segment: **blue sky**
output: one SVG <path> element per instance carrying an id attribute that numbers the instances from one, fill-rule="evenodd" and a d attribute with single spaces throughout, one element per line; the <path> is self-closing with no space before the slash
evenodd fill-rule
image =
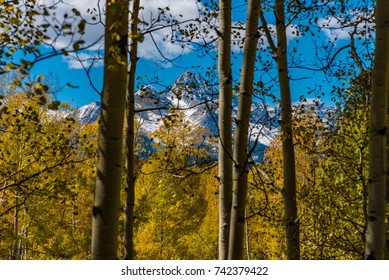
<path id="1" fill-rule="evenodd" d="M 169 35 L 169 30 L 163 29 L 154 33 L 153 38 L 162 52 L 169 58 L 180 57 L 174 61 L 174 65 L 163 61 L 150 36 L 146 36 L 144 41 L 139 46 L 139 57 L 137 74 L 143 78 L 142 82 L 147 83 L 156 75 L 161 85 L 153 85 L 162 90 L 164 85 L 170 85 L 184 70 L 190 70 L 204 72 L 197 67 L 211 67 L 218 64 L 215 58 L 216 52 L 211 52 L 211 56 L 203 56 L 198 53 L 187 48 L 182 49 L 180 45 L 170 43 L 163 40 L 164 36 Z M 57 98 L 74 106 L 81 106 L 100 99 L 99 95 L 90 84 L 85 71 L 79 62 L 71 57 L 58 56 L 35 64 L 31 75 L 48 75 L 63 87 Z M 349 43 L 349 30 L 338 28 L 338 22 L 333 19 L 322 18 L 318 21 L 325 27 L 319 36 L 315 38 L 308 34 L 300 37 L 296 32 L 299 28 L 292 24 L 288 30 L 289 46 L 290 51 L 295 46 L 303 62 L 307 65 L 313 64 L 314 50 L 312 39 L 324 42 L 333 40 L 335 47 L 339 48 Z M 158 13 L 158 7 L 169 7 L 172 14 L 179 15 L 182 20 L 192 18 L 197 12 L 198 5 L 203 6 L 195 0 L 143 0 L 142 18 L 147 22 Z M 329 91 L 330 86 L 321 73 L 298 69 L 290 69 L 291 80 L 291 86 L 293 101 L 298 101 L 300 96 L 305 95 L 309 87 L 314 87 L 316 83 L 322 85 L 325 91 Z M 79 58 L 84 59 L 84 63 L 88 68 L 88 59 L 101 55 L 102 40 L 98 40 L 103 33 L 103 26 L 99 24 L 86 26 L 86 33 L 80 38 L 88 42 L 98 42 L 87 52 L 79 52 Z M 86 13 L 86 9 L 96 7 L 97 0 L 82 1 L 68 0 L 57 8 L 56 14 L 60 16 L 70 11 L 72 7 L 78 8 L 85 19 L 93 23 L 92 14 Z M 103 68 L 100 60 L 91 68 L 90 77 L 96 89 L 101 91 L 102 85 Z M 243 1 L 234 1 L 236 9 L 234 11 L 233 21 L 236 26 L 245 22 L 246 8 Z M 233 61 L 234 69 L 234 77 L 238 82 L 241 56 L 238 47 L 233 48 L 238 57 Z M 55 41 L 55 46 L 59 48 L 63 47 L 69 43 L 67 38 Z M 256 78 L 268 81 L 271 75 L 263 72 L 258 72 Z M 274 27 L 274 15 L 270 13 L 265 15 L 271 28 Z M 265 53 L 268 47 L 265 38 L 261 44 L 262 48 L 259 52 Z M 346 49 L 337 58 L 348 56 Z M 322 99 L 328 103 L 331 97 L 327 96 Z M 67 82 L 77 87 L 66 87 Z M 307 96 L 312 99 L 317 96 Z M 210 35 L 215 33 L 211 30 Z M 48 51 L 46 48 L 41 51 Z"/>

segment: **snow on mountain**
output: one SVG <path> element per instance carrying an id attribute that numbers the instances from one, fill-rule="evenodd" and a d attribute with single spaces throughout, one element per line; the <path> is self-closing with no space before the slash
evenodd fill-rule
<path id="1" fill-rule="evenodd" d="M 75 118 L 81 122 L 82 123 L 94 123 L 98 118 L 100 113 L 101 103 L 96 101 L 76 109 L 74 114 Z"/>
<path id="2" fill-rule="evenodd" d="M 217 120 L 218 111 L 216 106 L 217 102 L 218 92 L 216 88 L 208 84 L 200 75 L 186 71 L 171 85 L 163 91 L 159 91 L 150 85 L 147 85 L 135 93 L 135 104 L 138 120 L 141 124 L 139 134 L 147 140 L 149 133 L 158 129 L 163 122 L 163 118 L 168 114 L 179 114 L 183 117 L 184 121 L 189 121 L 195 125 L 207 128 L 212 135 L 218 135 Z M 263 154 L 265 147 L 270 145 L 271 141 L 278 135 L 279 131 L 280 110 L 279 106 L 266 105 L 261 103 L 254 102 L 251 109 L 250 132 L 250 146 L 255 148 L 253 155 L 254 160 L 260 159 Z M 100 102 L 93 102 L 79 108 L 75 111 L 75 118 L 84 123 L 92 123 L 97 120 L 100 112 Z M 317 100 L 308 100 L 293 104 L 294 108 L 303 108 L 303 110 L 309 110 L 313 107 L 317 110 L 319 115 L 324 117 L 328 113 L 328 109 L 318 103 Z M 234 99 L 234 110 L 233 114 L 236 115 L 237 101 L 238 100 Z"/>
<path id="3" fill-rule="evenodd" d="M 200 75 L 187 71 L 186 71 L 170 86 L 162 93 L 170 100 L 173 107 L 179 109 L 184 113 L 184 119 L 189 121 L 196 125 L 206 127 L 212 132 L 217 131 L 217 117 L 215 117 L 215 101 L 218 96 L 218 91 L 213 87 L 208 85 L 205 79 L 203 79 Z"/>
<path id="4" fill-rule="evenodd" d="M 139 120 L 141 124 L 141 132 L 146 136 L 148 132 L 152 132 L 160 127 L 163 116 L 167 113 L 168 103 L 170 102 L 153 87 L 148 85 L 135 93 L 135 108 L 138 112 L 137 115 Z"/>
<path id="5" fill-rule="evenodd" d="M 202 101 L 209 100 L 217 98 L 218 93 L 216 89 L 208 84 L 200 75 L 187 71 L 181 74 L 175 82 L 164 91 L 170 99 L 174 101 L 183 105 L 191 106 L 196 105 L 198 101 Z"/>
<path id="6" fill-rule="evenodd" d="M 141 134 L 145 136 L 159 128 L 162 123 L 164 116 L 169 113 L 182 113 L 184 120 L 199 126 L 206 127 L 214 135 L 218 135 L 217 120 L 217 108 L 214 107 L 217 103 L 218 92 L 216 88 L 207 84 L 207 83 L 200 75 L 186 71 L 171 85 L 164 90 L 160 92 L 151 85 L 147 85 L 143 87 L 135 93 L 135 103 L 138 119 L 141 125 Z M 269 105 L 266 109 L 262 104 L 253 104 L 252 111 L 252 127 L 251 140 L 257 140 L 264 145 L 268 145 L 278 130 L 277 128 L 271 129 L 271 125 L 279 125 L 274 120 L 279 110 Z M 77 109 L 74 114 L 75 118 L 83 123 L 94 123 L 99 117 L 101 102 L 93 102 Z"/>

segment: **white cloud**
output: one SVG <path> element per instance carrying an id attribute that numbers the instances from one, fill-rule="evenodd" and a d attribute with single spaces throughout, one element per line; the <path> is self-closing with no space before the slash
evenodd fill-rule
<path id="1" fill-rule="evenodd" d="M 196 0 L 144 0 L 140 2 L 143 7 L 140 12 L 140 19 L 149 25 L 140 25 L 141 31 L 151 28 L 153 29 L 152 36 L 146 33 L 144 39 L 139 45 L 138 52 L 138 56 L 144 59 L 164 61 L 163 56 L 170 59 L 174 59 L 178 56 L 191 52 L 194 46 L 174 41 L 174 35 L 180 35 L 177 26 L 173 27 L 169 27 L 169 20 L 175 19 L 180 22 L 184 22 L 179 26 L 183 28 L 190 21 L 193 27 L 197 27 L 202 36 L 193 36 L 192 43 L 201 43 L 213 41 L 212 47 L 216 50 L 217 44 L 215 40 L 217 37 L 214 27 L 218 25 L 218 18 L 212 19 L 210 25 L 193 21 L 194 19 L 199 17 L 199 9 L 205 8 Z M 88 50 L 88 53 L 83 52 L 79 54 L 79 58 L 85 63 L 85 66 L 89 66 L 93 58 L 103 46 L 102 36 L 104 35 L 104 15 L 99 15 L 99 11 L 104 12 L 105 0 L 65 0 L 60 2 L 56 5 L 55 16 L 62 20 L 65 13 L 72 15 L 72 8 L 78 9 L 83 18 L 92 24 L 87 24 L 83 35 L 78 34 L 74 38 L 70 36 L 61 36 L 56 38 L 55 42 L 51 42 L 57 49 L 66 48 L 71 49 L 73 40 L 85 40 L 85 46 L 92 45 Z M 232 51 L 239 52 L 243 49 L 243 40 L 245 33 L 245 25 L 240 23 L 234 22 L 235 27 L 239 27 L 239 36 L 233 39 Z M 70 57 L 65 57 L 63 61 L 67 62 L 70 68 L 79 69 L 83 67 L 77 60 Z M 298 27 L 291 25 L 287 30 L 288 41 L 298 36 Z M 263 33 L 260 42 L 263 46 L 268 47 L 268 42 Z M 275 26 L 269 24 L 269 28 L 272 32 L 273 36 L 273 40 L 275 40 Z M 41 0 L 40 3 L 48 5 L 52 4 L 54 0 Z M 54 33 L 52 29 L 50 35 L 54 38 Z M 161 9 L 164 9 L 164 15 L 161 16 Z M 103 63 L 98 63 L 93 66 L 101 66 Z M 74 22 L 76 27 L 79 19 Z M 53 22 L 52 18 L 45 19 Z M 93 14 L 87 12 L 88 8 Z M 162 20 L 156 21 L 157 17 Z M 208 32 L 206 35 L 204 31 Z"/>
<path id="2" fill-rule="evenodd" d="M 350 38 L 350 33 L 353 29 L 351 27 L 347 28 L 342 28 L 341 22 L 337 19 L 333 18 L 322 18 L 318 20 L 318 24 L 320 28 L 324 31 L 325 35 L 332 40 L 336 38 L 338 40 L 342 40 Z"/>
<path id="3" fill-rule="evenodd" d="M 85 1 L 75 0 L 56 1 L 56 9 L 51 11 L 53 16 L 38 19 L 40 23 L 48 22 L 52 24 L 55 22 L 54 16 L 61 21 L 65 14 L 72 15 L 72 9 L 75 8 L 80 11 L 82 17 L 88 21 L 88 23 L 85 28 L 85 35 L 76 34 L 75 37 L 69 36 L 56 36 L 54 29 L 49 29 L 48 34 L 52 38 L 46 43 L 58 49 L 72 49 L 72 45 L 74 41 L 81 40 L 85 41 L 84 46 L 90 46 L 87 50 L 92 51 L 102 50 L 103 44 L 104 27 L 102 23 L 104 20 L 104 15 L 99 15 L 99 12 L 104 12 L 105 0 L 91 0 Z M 176 19 L 181 22 L 190 20 L 198 16 L 198 10 L 201 5 L 197 0 L 145 0 L 140 2 L 143 8 L 140 12 L 140 18 L 145 22 L 149 23 L 154 22 L 154 26 L 139 26 L 143 29 L 150 27 L 162 27 L 168 25 L 166 20 L 171 19 L 170 14 Z M 152 34 L 153 38 L 148 34 L 145 35 L 144 40 L 139 46 L 138 54 L 141 58 L 156 60 L 163 59 L 160 52 L 166 57 L 172 59 L 179 55 L 190 52 L 189 48 L 171 41 L 172 28 L 167 27 L 156 30 Z M 68 63 L 70 68 L 82 68 L 77 60 L 67 57 L 63 59 Z M 157 22 L 155 20 L 160 14 L 160 9 L 164 9 L 168 7 L 165 11 L 165 18 L 161 17 L 163 21 Z M 52 5 L 54 0 L 41 0 L 40 4 L 48 6 Z M 73 23 L 76 29 L 79 19 L 73 20 L 69 19 L 68 21 Z M 88 8 L 93 14 L 87 12 Z M 85 59 L 85 54 L 80 55 Z"/>
<path id="4" fill-rule="evenodd" d="M 374 31 L 373 12 L 372 8 L 363 13 L 361 12 L 354 12 L 352 11 L 344 16 L 320 18 L 317 22 L 318 25 L 324 33 L 331 41 L 340 40 L 348 40 L 351 35 L 356 35 L 360 34 L 371 35 Z"/>
<path id="5" fill-rule="evenodd" d="M 287 38 L 289 41 L 294 39 L 298 37 L 300 37 L 300 31 L 298 26 L 296 25 L 288 25 L 286 30 L 287 36 Z"/>
<path id="6" fill-rule="evenodd" d="M 74 0 L 67 0 L 63 1 L 53 0 L 40 0 L 40 4 L 48 7 L 55 3 L 55 9 L 49 9 L 50 13 L 50 16 L 42 17 L 38 18 L 38 23 L 49 23 L 54 26 L 55 24 L 62 23 L 65 19 L 65 14 L 68 15 L 66 22 L 72 24 L 72 30 L 75 34 L 73 35 L 58 34 L 54 28 L 48 28 L 48 34 L 51 39 L 47 43 L 57 49 L 72 49 L 72 45 L 75 41 L 82 40 L 86 42 L 84 46 L 88 46 L 90 50 L 96 50 L 101 49 L 103 42 L 104 26 L 99 20 L 98 12 L 105 7 L 103 1 L 93 0 L 86 1 Z M 77 28 L 80 18 L 74 17 L 73 8 L 77 9 L 81 14 L 82 18 L 86 20 L 88 23 L 85 27 L 85 34 L 77 34 Z M 89 8 L 91 12 L 86 12 Z"/>
<path id="7" fill-rule="evenodd" d="M 146 33 L 144 40 L 140 45 L 138 53 L 140 57 L 147 59 L 163 59 L 161 52 L 166 58 L 173 59 L 182 54 L 190 52 L 190 48 L 174 40 L 174 35 L 178 35 L 179 26 L 170 28 L 168 21 L 174 19 L 180 22 L 186 22 L 190 21 L 199 28 L 201 28 L 199 24 L 193 21 L 195 18 L 199 17 L 199 10 L 202 6 L 195 0 L 183 0 L 179 1 L 175 0 L 145 0 L 141 3 L 144 8 L 140 14 L 140 18 L 145 22 L 150 24 L 152 21 L 154 26 L 143 26 L 144 30 L 149 27 L 156 30 L 151 35 Z M 160 15 L 161 11 L 160 9 L 164 9 L 168 7 L 164 12 L 165 17 Z M 182 23 L 179 27 L 183 28 L 186 23 Z M 160 22 L 155 21 L 158 18 L 162 18 Z"/>
<path id="8" fill-rule="evenodd" d="M 93 63 L 93 67 L 98 67 L 103 66 L 103 58 L 98 56 L 99 55 L 95 52 L 82 52 L 75 55 L 70 55 L 63 58 L 64 62 L 66 62 L 67 63 L 69 68 L 72 69 L 81 69 L 90 67 Z"/>
<path id="9" fill-rule="evenodd" d="M 245 35 L 245 24 L 238 22 L 233 23 L 234 32 L 232 40 L 233 43 L 232 48 L 232 52 L 241 52 L 244 46 L 243 39 Z M 287 26 L 286 33 L 288 42 L 300 36 L 299 27 L 294 25 Z M 264 31 L 261 28 L 260 34 L 260 38 L 258 43 L 258 47 L 263 49 L 267 49 L 269 47 L 269 43 Z M 276 26 L 273 24 L 268 24 L 267 26 L 271 34 L 274 44 L 277 45 L 276 30 Z"/>

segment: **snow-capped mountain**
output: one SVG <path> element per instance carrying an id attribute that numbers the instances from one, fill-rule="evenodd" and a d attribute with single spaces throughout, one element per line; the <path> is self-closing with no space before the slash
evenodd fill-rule
<path id="1" fill-rule="evenodd" d="M 170 86 L 163 91 L 158 93 L 155 88 L 148 86 L 143 88 L 136 93 L 136 109 L 141 112 L 137 115 L 144 121 L 146 127 L 157 129 L 160 126 L 162 117 L 169 113 L 181 114 L 184 120 L 196 125 L 208 128 L 210 132 L 217 132 L 217 117 L 215 116 L 214 101 L 217 96 L 217 92 L 215 88 L 207 85 L 206 81 L 198 75 L 190 72 L 186 71 Z M 148 111 L 142 111 L 144 109 L 156 107 L 161 109 Z"/>
<path id="2" fill-rule="evenodd" d="M 217 120 L 217 105 L 218 92 L 216 88 L 207 84 L 207 83 L 200 75 L 186 71 L 171 85 L 161 92 L 150 85 L 146 85 L 140 90 L 135 93 L 135 104 L 139 121 L 141 124 L 141 134 L 145 136 L 159 128 L 163 121 L 163 117 L 170 113 L 182 114 L 183 119 L 195 125 L 207 128 L 212 135 L 218 135 Z M 260 144 L 268 145 L 273 137 L 277 134 L 278 128 L 271 128 L 272 124 L 278 124 L 273 119 L 278 112 L 278 108 L 270 106 L 266 108 L 260 104 L 254 104 L 252 110 L 252 123 L 251 136 L 252 140 L 259 140 Z M 83 123 L 92 123 L 97 120 L 100 112 L 100 102 L 93 102 L 77 109 L 74 114 L 75 118 Z"/>
<path id="3" fill-rule="evenodd" d="M 217 106 L 218 90 L 214 87 L 209 85 L 200 75 L 186 71 L 171 85 L 162 91 L 159 91 L 151 85 L 147 85 L 135 93 L 135 105 L 139 122 L 141 124 L 139 134 L 145 138 L 149 137 L 150 133 L 155 131 L 162 125 L 164 117 L 174 114 L 180 114 L 183 120 L 208 129 L 210 135 L 218 135 L 217 120 L 218 111 Z M 279 132 L 280 110 L 278 106 L 266 105 L 254 102 L 251 109 L 250 142 L 251 147 L 255 146 L 254 159 L 261 158 L 265 149 Z M 84 123 L 94 123 L 98 118 L 101 104 L 98 102 L 93 102 L 79 108 L 75 111 L 75 118 Z M 295 107 L 308 109 L 313 106 L 318 107 L 317 101 L 312 100 L 302 102 L 294 104 Z M 234 100 L 233 113 L 236 116 L 237 100 Z M 325 110 L 320 110 L 319 114 L 324 114 Z"/>
<path id="4" fill-rule="evenodd" d="M 215 104 L 213 101 L 217 96 L 217 92 L 215 88 L 207 85 L 204 79 L 196 74 L 186 71 L 170 86 L 160 92 L 151 85 L 147 85 L 135 93 L 135 107 L 138 112 L 137 114 L 141 122 L 144 129 L 148 131 L 153 131 L 160 127 L 162 117 L 171 112 L 182 112 L 184 119 L 191 122 L 196 125 L 207 127 L 212 131 L 217 130 L 216 125 L 217 118 L 212 110 Z M 100 102 L 93 102 L 75 110 L 75 118 L 83 123 L 92 123 L 96 121 L 100 112 Z"/>
<path id="5" fill-rule="evenodd" d="M 95 101 L 91 103 L 76 109 L 74 114 L 75 118 L 81 122 L 82 123 L 94 123 L 98 118 L 100 113 L 101 103 L 99 102 Z"/>

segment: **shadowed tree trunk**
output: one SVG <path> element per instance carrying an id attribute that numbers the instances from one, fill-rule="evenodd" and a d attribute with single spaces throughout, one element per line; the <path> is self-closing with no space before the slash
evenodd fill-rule
<path id="1" fill-rule="evenodd" d="M 385 193 L 386 207 L 388 207 L 389 203 L 389 137 L 386 137 L 386 179 L 386 183 L 385 181 L 386 186 Z M 386 214 L 385 235 L 384 260 L 389 260 L 389 213 L 387 210 Z M 389 84 L 387 90 L 388 90 L 387 105 L 387 111 L 389 108 Z M 386 115 L 386 122 L 388 125 L 389 117 L 389 110 Z M 389 83 L 389 79 L 388 77 L 388 81 Z"/>
<path id="2" fill-rule="evenodd" d="M 219 118 L 218 122 L 219 132 L 218 160 L 219 174 L 218 172 L 219 182 L 219 259 L 224 260 L 228 258 L 228 251 L 231 207 L 232 191 L 232 85 L 231 62 L 231 0 L 219 0 L 220 23 L 218 35 L 218 61 L 219 83 Z"/>
<path id="3" fill-rule="evenodd" d="M 242 259 L 244 252 L 244 236 L 245 214 L 245 208 L 247 193 L 248 161 L 248 131 L 251 112 L 253 85 L 254 73 L 254 69 L 256 58 L 256 52 L 259 34 L 258 29 L 258 19 L 261 1 L 249 0 L 246 24 L 246 32 L 242 67 L 240 85 L 240 92 L 237 117 L 235 121 L 236 125 L 235 136 L 234 140 L 233 187 L 231 215 L 231 222 L 229 244 L 229 259 Z"/>
<path id="4" fill-rule="evenodd" d="M 292 118 L 291 95 L 287 53 L 287 39 L 285 17 L 285 7 L 284 0 L 275 0 L 275 7 L 277 43 L 276 45 L 263 15 L 261 11 L 260 18 L 271 49 L 274 54 L 274 58 L 277 64 L 278 74 L 278 79 L 281 97 L 280 103 L 281 109 L 281 122 L 283 169 L 283 187 L 280 191 L 283 197 L 284 209 L 284 226 L 286 234 L 287 254 L 287 259 L 300 259 L 299 220 L 298 222 L 296 195 L 296 179 L 295 154 L 293 140 Z"/>
<path id="5" fill-rule="evenodd" d="M 120 192 L 122 169 L 123 131 L 125 104 L 125 100 L 127 88 L 127 56 L 128 34 L 128 0 L 108 0 L 106 4 L 106 16 L 105 35 L 104 82 L 102 96 L 102 105 L 99 122 L 97 175 L 93 211 L 92 246 L 92 259 L 117 259 L 117 246 L 118 224 L 120 209 Z"/>
<path id="6" fill-rule="evenodd" d="M 385 195 L 386 203 L 386 207 L 388 207 L 389 203 L 389 137 L 386 137 L 386 171 L 387 169 L 386 176 L 386 180 L 385 185 L 386 183 Z M 389 260 L 389 212 L 386 212 L 386 221 L 387 221 L 385 225 L 385 249 L 384 247 L 385 253 L 384 251 L 385 256 L 384 258 L 385 260 Z M 388 86 L 388 98 L 387 102 L 388 102 L 387 106 L 387 110 L 389 110 L 389 84 Z M 387 117 L 386 121 L 388 125 L 389 117 L 389 112 L 387 112 Z M 388 81 L 389 83 L 389 79 L 388 77 Z"/>
<path id="7" fill-rule="evenodd" d="M 295 157 L 292 126 L 292 118 L 291 97 L 289 76 L 287 54 L 287 43 L 285 17 L 284 13 L 285 9 L 284 4 L 284 0 L 276 0 L 275 10 L 276 16 L 277 46 L 276 60 L 277 62 L 279 83 L 281 96 L 281 121 L 282 143 L 283 169 L 283 185 L 284 219 L 286 235 L 287 251 L 287 258 L 293 260 L 300 259 L 299 224 L 297 212 L 296 193 L 296 180 Z"/>
<path id="8" fill-rule="evenodd" d="M 389 47 L 389 2 L 382 0 L 377 0 L 376 13 L 376 41 L 372 85 L 371 116 L 369 126 L 369 169 L 368 192 L 368 224 L 365 248 L 365 259 L 384 259 L 385 232 L 385 210 L 386 202 L 385 198 L 386 182 L 386 163 L 387 105 L 388 101 Z"/>
<path id="9" fill-rule="evenodd" d="M 139 19 L 138 19 L 140 0 L 134 0 L 132 9 L 131 26 L 130 62 L 130 65 L 128 75 L 128 84 L 126 114 L 126 121 L 127 125 L 126 134 L 126 202 L 125 209 L 124 242 L 124 258 L 131 260 L 134 258 L 134 245 L 133 241 L 134 219 L 135 189 L 134 154 L 134 141 L 135 129 L 134 125 L 135 117 L 135 106 L 134 102 L 135 98 L 135 83 L 136 67 L 138 59 L 137 55 L 138 43 L 138 25 Z"/>

